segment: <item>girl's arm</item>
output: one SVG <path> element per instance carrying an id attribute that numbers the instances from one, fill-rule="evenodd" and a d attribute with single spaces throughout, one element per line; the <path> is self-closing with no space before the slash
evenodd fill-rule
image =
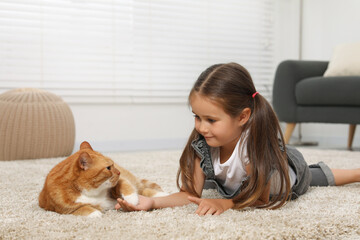
<path id="1" fill-rule="evenodd" d="M 206 215 L 219 215 L 229 209 L 232 208 L 236 209 L 236 203 L 235 205 L 232 199 L 203 199 L 191 196 L 189 196 L 189 200 L 195 203 L 199 206 L 197 210 L 196 209 L 196 214 L 201 215 L 199 216 Z M 266 186 L 265 190 L 264 191 L 260 197 L 252 206 L 259 206 L 267 204 L 269 202 L 270 190 L 270 181 L 269 181 Z"/>
<path id="2" fill-rule="evenodd" d="M 189 196 L 189 200 L 193 202 L 198 205 L 198 209 L 196 211 L 197 214 L 202 216 L 203 215 L 219 215 L 225 211 L 231 208 L 236 208 L 236 204 L 231 200 L 233 199 L 203 199 L 191 196 Z M 254 206 L 264 205 L 264 204 L 269 202 L 270 188 L 270 181 L 269 181 L 264 191 L 260 197 L 253 205 Z M 249 176 L 251 173 L 251 166 L 249 163 L 245 168 L 246 171 Z"/>
<path id="3" fill-rule="evenodd" d="M 233 207 L 234 205 L 232 199 L 203 199 L 191 196 L 189 196 L 189 200 L 198 205 L 198 207 L 195 213 L 201 216 L 206 215 L 219 215 L 225 211 Z"/>
<path id="4" fill-rule="evenodd" d="M 142 196 L 139 196 L 139 204 L 135 206 L 121 199 L 117 199 L 118 203 L 115 207 L 117 209 L 121 208 L 125 211 L 140 211 L 142 210 L 147 211 L 147 210 L 163 208 L 168 207 L 172 207 L 185 205 L 191 203 L 188 199 L 189 196 L 191 196 L 189 192 L 181 191 L 167 196 L 161 197 L 150 198 Z M 199 196 L 201 196 L 205 179 L 205 176 L 200 166 L 200 159 L 197 157 L 195 160 L 194 178 L 195 184 L 195 189 Z"/>
<path id="5" fill-rule="evenodd" d="M 169 195 L 169 196 L 153 198 L 154 202 L 152 208 L 155 209 L 163 208 L 168 207 L 172 207 L 185 205 L 191 203 L 188 198 L 191 194 L 187 192 L 183 191 L 180 191 L 180 192 Z M 195 190 L 198 194 L 200 197 L 202 194 L 202 192 L 205 180 L 205 176 L 200 166 L 200 160 L 197 156 L 195 160 L 194 172 Z"/>

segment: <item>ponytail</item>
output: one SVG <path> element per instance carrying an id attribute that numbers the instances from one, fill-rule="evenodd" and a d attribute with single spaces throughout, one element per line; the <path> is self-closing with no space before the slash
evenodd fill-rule
<path id="1" fill-rule="evenodd" d="M 267 184 L 271 177 L 272 173 L 277 172 L 279 173 L 281 181 L 279 192 L 278 194 L 273 195 L 268 204 L 259 207 L 262 208 L 269 208 L 273 209 L 281 207 L 285 203 L 289 196 L 290 190 L 290 183 L 288 171 L 288 166 L 286 153 L 280 150 L 279 144 L 283 146 L 284 141 L 279 122 L 272 108 L 266 99 L 259 94 L 253 94 L 253 113 L 247 124 L 246 128 L 248 129 L 247 143 L 247 150 L 249 161 L 252 167 L 248 182 L 239 195 L 233 199 L 236 208 L 244 208 L 252 205 L 257 201 L 264 191 Z"/>

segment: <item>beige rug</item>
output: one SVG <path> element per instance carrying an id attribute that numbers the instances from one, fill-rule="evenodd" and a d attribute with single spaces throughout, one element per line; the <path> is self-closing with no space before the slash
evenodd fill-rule
<path id="1" fill-rule="evenodd" d="M 297 200 L 289 203 L 279 210 L 250 210 L 242 211 L 230 210 L 219 216 L 212 216 L 200 217 L 194 214 L 197 205 L 191 204 L 186 206 L 145 212 L 124 213 L 113 210 L 107 212 L 99 219 L 92 219 L 67 215 L 61 215 L 51 212 L 47 212 L 38 207 L 37 198 L 47 174 L 52 167 L 62 159 L 48 159 L 0 162 L 0 239 L 360 239 L 360 183 L 352 184 L 345 187 L 334 187 L 312 188 L 303 196 Z M 180 151 L 160 151 L 156 152 L 145 152 L 108 154 L 114 161 L 130 170 L 138 176 L 152 180 L 158 183 L 168 192 L 177 192 L 175 181 Z M 355 152 L 328 150 L 300 149 L 309 163 L 324 162 L 335 168 L 360 168 L 360 152 Z M 218 195 L 212 190 L 205 190 L 204 197 L 215 197 Z"/>

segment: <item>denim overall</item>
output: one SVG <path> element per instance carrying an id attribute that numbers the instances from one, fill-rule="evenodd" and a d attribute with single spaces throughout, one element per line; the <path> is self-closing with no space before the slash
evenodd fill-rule
<path id="1" fill-rule="evenodd" d="M 229 199 L 233 198 L 240 193 L 242 187 L 244 182 L 248 180 L 249 176 L 248 176 L 242 180 L 237 190 L 230 193 L 225 191 L 223 187 L 217 180 L 215 176 L 213 164 L 211 156 L 210 148 L 206 142 L 203 136 L 200 135 L 198 139 L 194 140 L 191 145 L 197 154 L 200 158 L 200 165 L 206 177 L 206 182 L 210 185 L 214 185 L 220 194 L 225 198 Z M 305 161 L 301 153 L 293 147 L 287 145 L 286 150 L 288 162 L 294 171 L 296 175 L 296 181 L 291 190 L 291 199 L 295 199 L 306 192 L 310 186 L 311 178 L 311 174 L 309 170 L 309 167 Z M 280 149 L 284 151 L 282 146 Z M 313 165 L 316 167 L 319 165 Z"/>

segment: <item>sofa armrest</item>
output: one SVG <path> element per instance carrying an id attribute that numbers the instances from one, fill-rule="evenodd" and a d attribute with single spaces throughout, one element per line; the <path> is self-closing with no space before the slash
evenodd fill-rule
<path id="1" fill-rule="evenodd" d="M 326 70 L 328 65 L 328 61 L 314 61 L 292 60 L 287 60 L 280 63 L 276 71 L 273 88 L 273 107 L 280 121 L 289 122 L 297 122 L 296 110 L 297 106 L 295 94 L 295 87 L 298 82 L 305 78 L 313 77 L 318 76 L 322 76 Z"/>

